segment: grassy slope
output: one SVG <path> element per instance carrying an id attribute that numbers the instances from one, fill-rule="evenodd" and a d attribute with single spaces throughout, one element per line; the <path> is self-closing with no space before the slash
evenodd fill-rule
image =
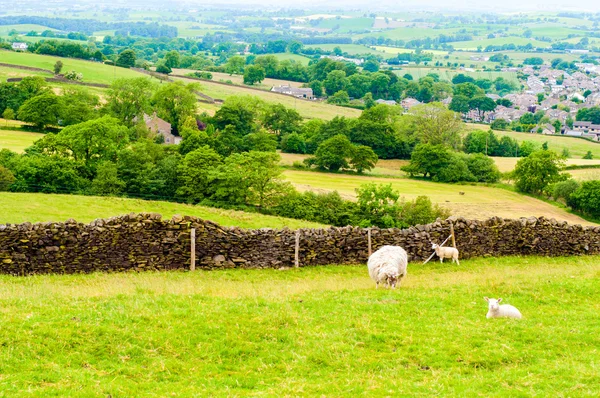
<path id="1" fill-rule="evenodd" d="M 440 80 L 451 81 L 454 76 L 458 74 L 463 74 L 478 79 L 484 78 L 487 79 L 494 80 L 499 77 L 503 77 L 505 79 L 513 82 L 519 84 L 516 73 L 512 72 L 479 71 L 472 72 L 463 70 L 434 67 L 418 67 L 406 66 L 398 70 L 393 71 L 400 76 L 404 76 L 406 74 L 411 74 L 415 80 L 425 76 L 431 73 L 438 74 L 440 78 Z"/>
<path id="2" fill-rule="evenodd" d="M 160 213 L 166 218 L 170 218 L 175 214 L 196 216 L 205 219 L 210 220 L 225 226 L 237 226 L 245 228 L 282 228 L 286 226 L 293 229 L 300 228 L 320 227 L 320 224 L 300 220 L 296 220 L 258 214 L 166 202 L 131 199 L 69 195 L 18 193 L 10 193 L 0 192 L 0 224 L 8 223 L 62 221 L 73 218 L 80 222 L 89 222 L 97 218 L 104 218 L 134 212 L 147 212 Z"/>
<path id="3" fill-rule="evenodd" d="M 323 102 L 296 99 L 291 96 L 281 95 L 261 90 L 255 90 L 239 86 L 231 85 L 225 85 L 204 81 L 200 82 L 200 91 L 214 98 L 224 100 L 231 96 L 249 95 L 258 97 L 268 102 L 275 103 L 280 103 L 290 108 L 295 108 L 304 118 L 319 118 L 329 120 L 337 116 L 356 117 L 360 116 L 360 110 L 329 105 Z M 187 79 L 179 79 L 188 82 L 198 83 L 198 81 Z"/>
<path id="4" fill-rule="evenodd" d="M 9 396 L 296 396 L 557 396 L 596 396 L 600 378 L 596 368 L 600 344 L 597 328 L 599 257 L 545 258 L 510 258 L 466 260 L 459 265 L 411 264 L 408 278 L 398 290 L 375 289 L 364 267 L 313 267 L 283 272 L 274 270 L 238 270 L 186 273 L 99 274 L 66 276 L 0 277 L 0 318 L 4 348 L 0 353 L 0 389 Z M 500 297 L 523 312 L 522 320 L 486 319 L 487 307 L 483 296 Z"/>
<path id="5" fill-rule="evenodd" d="M 284 85 L 289 85 L 293 87 L 301 87 L 303 83 L 277 79 L 265 78 L 259 85 L 258 83 L 251 86 L 244 85 L 243 80 L 244 80 L 243 75 L 229 75 L 228 73 L 214 72 L 210 72 L 213 76 L 212 80 L 218 82 L 224 82 L 231 81 L 232 83 L 246 87 L 251 87 L 258 88 L 270 91 L 273 86 Z M 179 75 L 184 75 L 195 72 L 194 70 L 186 69 L 175 69 L 173 73 Z"/>
<path id="6" fill-rule="evenodd" d="M 366 183 L 372 182 L 380 184 L 389 184 L 407 199 L 413 199 L 420 195 L 429 196 L 432 201 L 450 209 L 453 215 L 462 216 L 473 219 L 486 219 L 492 216 L 498 216 L 508 218 L 536 216 L 544 216 L 583 225 L 592 224 L 571 213 L 542 201 L 507 190 L 475 185 L 460 185 L 439 183 L 405 178 L 389 178 L 336 174 L 335 175 L 308 171 L 286 170 L 283 176 L 300 190 L 308 190 L 320 192 L 327 192 L 336 190 L 343 196 L 350 199 L 355 197 L 355 189 Z M 464 196 L 458 193 L 464 191 Z"/>
<path id="7" fill-rule="evenodd" d="M 9 130 L 2 130 L 2 126 L 4 126 L 6 121 L 4 119 L 0 119 L 0 149 L 8 149 L 15 152 L 21 153 L 26 148 L 32 145 L 34 141 L 35 141 L 43 137 L 43 134 L 29 132 Z"/>
<path id="8" fill-rule="evenodd" d="M 9 64 L 20 65 L 52 70 L 57 60 L 61 60 L 64 64 L 63 71 L 67 71 L 74 70 L 83 74 L 83 82 L 89 82 L 109 84 L 116 78 L 131 78 L 145 76 L 137 72 L 127 69 L 116 67 L 94 62 L 53 56 L 48 56 L 29 53 L 21 53 L 6 51 L 0 52 L 0 62 Z"/>
<path id="9" fill-rule="evenodd" d="M 23 78 L 29 76 L 33 76 L 52 77 L 52 74 L 43 72 L 24 70 L 19 69 L 10 67 L 0 66 L 0 83 L 5 82 L 9 78 Z M 0 62 L 3 62 L 2 58 L 0 57 Z M 0 56 L 4 54 L 0 52 Z"/>
<path id="10" fill-rule="evenodd" d="M 467 41 L 461 41 L 449 43 L 457 49 L 476 50 L 480 46 L 484 48 L 490 45 L 497 46 L 508 44 L 514 44 L 518 46 L 526 45 L 530 43 L 535 47 L 544 48 L 550 47 L 551 43 L 536 40 L 532 38 L 530 39 L 523 37 L 515 37 L 511 36 L 509 37 L 501 37 L 490 39 L 483 39 Z"/>

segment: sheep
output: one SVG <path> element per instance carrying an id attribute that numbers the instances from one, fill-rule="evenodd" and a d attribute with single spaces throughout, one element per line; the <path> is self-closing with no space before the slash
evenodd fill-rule
<path id="1" fill-rule="evenodd" d="M 485 297 L 484 298 L 488 303 L 488 312 L 485 318 L 512 318 L 521 319 L 522 316 L 518 309 L 511 305 L 505 304 L 500 306 L 499 304 L 502 300 L 502 298 L 496 299 Z"/>
<path id="2" fill-rule="evenodd" d="M 407 274 L 407 270 L 408 256 L 406 252 L 402 247 L 396 246 L 391 246 L 387 245 L 382 247 L 376 251 L 369 257 L 367 265 L 370 277 L 376 282 L 376 289 L 380 283 L 384 283 L 389 289 L 390 285 L 395 290 L 396 284 L 400 285 L 401 281 Z"/>
<path id="3" fill-rule="evenodd" d="M 459 251 L 455 248 L 451 247 L 443 247 L 438 245 L 434 243 L 432 243 L 432 249 L 434 249 L 436 254 L 439 258 L 440 259 L 440 263 L 443 263 L 443 259 L 446 258 L 452 258 L 452 262 L 456 262 L 459 266 L 460 264 L 458 259 L 459 255 Z"/>

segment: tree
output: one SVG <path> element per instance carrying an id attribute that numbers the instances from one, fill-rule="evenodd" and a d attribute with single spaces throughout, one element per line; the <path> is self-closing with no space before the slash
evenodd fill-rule
<path id="1" fill-rule="evenodd" d="M 435 145 L 428 143 L 420 144 L 415 147 L 411 155 L 411 159 L 409 165 L 400 168 L 413 176 L 417 174 L 421 174 L 425 177 L 434 177 L 440 173 L 440 171 L 450 163 L 452 155 L 448 148 L 442 145 Z"/>
<path id="2" fill-rule="evenodd" d="M 8 191 L 11 185 L 15 182 L 15 178 L 12 172 L 7 168 L 1 165 L 0 166 L 0 191 Z"/>
<path id="3" fill-rule="evenodd" d="M 211 123 L 219 130 L 223 130 L 228 126 L 232 126 L 234 134 L 239 137 L 258 131 L 259 127 L 258 122 L 259 116 L 262 111 L 266 107 L 265 103 L 256 97 L 246 96 L 232 96 L 227 99 L 213 117 Z"/>
<path id="4" fill-rule="evenodd" d="M 225 65 L 225 71 L 230 75 L 243 73 L 245 65 L 245 60 L 243 57 L 239 56 L 234 56 L 230 58 L 229 58 L 226 64 Z"/>
<path id="5" fill-rule="evenodd" d="M 194 115 L 196 110 L 197 99 L 194 93 L 196 86 L 192 84 L 186 85 L 179 81 L 161 85 L 152 98 L 151 102 L 155 106 L 158 116 L 169 122 L 177 133 L 185 120 Z"/>
<path id="6" fill-rule="evenodd" d="M 293 40 L 289 42 L 288 47 L 288 51 L 295 54 L 299 54 L 303 47 L 303 44 L 300 42 L 296 40 Z"/>
<path id="7" fill-rule="evenodd" d="M 370 147 L 363 145 L 357 145 L 359 146 L 354 146 L 351 157 L 349 161 L 350 165 L 354 169 L 359 173 L 363 173 L 364 170 L 368 171 L 374 168 L 378 160 L 378 158 L 374 151 Z"/>
<path id="8" fill-rule="evenodd" d="M 158 64 L 157 63 L 156 70 L 157 73 L 168 74 L 172 73 L 172 69 L 166 63 L 162 62 Z"/>
<path id="9" fill-rule="evenodd" d="M 58 60 L 54 65 L 53 70 L 55 75 L 61 74 L 60 73 L 63 67 L 63 65 L 62 61 Z"/>
<path id="10" fill-rule="evenodd" d="M 347 92 L 343 90 L 340 90 L 328 98 L 327 101 L 328 104 L 340 105 L 344 105 L 349 103 L 350 102 L 350 98 Z"/>
<path id="11" fill-rule="evenodd" d="M 276 77 L 276 75 L 279 63 L 278 59 L 272 55 L 268 55 L 264 56 L 260 56 L 255 59 L 254 64 L 263 67 L 264 70 L 267 77 Z"/>
<path id="12" fill-rule="evenodd" d="M 323 83 L 325 90 L 328 95 L 333 95 L 333 94 L 346 89 L 348 83 L 348 79 L 346 77 L 346 73 L 341 70 L 335 70 L 328 73 L 327 77 Z"/>
<path id="13" fill-rule="evenodd" d="M 92 192 L 97 195 L 102 195 L 115 196 L 121 194 L 124 190 L 126 186 L 125 182 L 118 178 L 118 169 L 116 164 L 111 162 L 106 161 L 98 164 L 96 176 L 92 182 Z"/>
<path id="14" fill-rule="evenodd" d="M 443 144 L 454 148 L 458 148 L 460 144 L 460 134 L 463 128 L 463 124 L 458 114 L 449 110 L 441 103 L 432 103 L 415 106 L 411 110 L 411 117 L 414 123 L 414 130 L 417 137 L 421 143 L 429 143 L 435 145 Z"/>
<path id="15" fill-rule="evenodd" d="M 50 91 L 34 97 L 28 100 L 19 108 L 18 115 L 19 120 L 31 123 L 42 129 L 50 125 L 58 125 L 58 121 L 62 112 L 62 102 L 57 95 Z"/>
<path id="16" fill-rule="evenodd" d="M 493 159 L 480 153 L 469 155 L 466 159 L 467 166 L 470 172 L 478 182 L 493 183 L 500 181 L 501 174 Z"/>
<path id="17" fill-rule="evenodd" d="M 215 191 L 211 185 L 211 175 L 222 162 L 221 156 L 214 150 L 208 146 L 204 146 L 186 154 L 178 168 L 179 177 L 181 181 L 181 185 L 177 191 L 177 196 L 184 199 L 189 202 L 196 203 L 209 196 Z"/>
<path id="18" fill-rule="evenodd" d="M 460 95 L 455 95 L 452 99 L 450 104 L 449 105 L 449 109 L 453 111 L 461 114 L 465 114 L 469 112 L 470 108 L 469 101 L 468 97 L 458 94 Z"/>
<path id="19" fill-rule="evenodd" d="M 593 155 L 591 151 L 589 151 L 581 158 L 586 159 L 593 159 Z"/>
<path id="20" fill-rule="evenodd" d="M 265 128 L 280 136 L 295 132 L 299 130 L 302 121 L 302 117 L 295 109 L 287 108 L 281 104 L 273 104 L 266 107 L 265 110 L 262 121 Z"/>
<path id="21" fill-rule="evenodd" d="M 354 148 L 349 139 L 344 135 L 339 134 L 328 139 L 322 142 L 318 147 L 313 158 L 307 159 L 309 166 L 313 164 L 322 169 L 326 169 L 334 172 L 344 168 L 349 168 L 348 159 L 352 157 Z"/>
<path id="22" fill-rule="evenodd" d="M 116 64 L 118 66 L 127 68 L 134 67 L 136 59 L 136 52 L 130 49 L 126 49 L 119 54 Z"/>
<path id="23" fill-rule="evenodd" d="M 149 112 L 150 108 L 150 100 L 156 86 L 147 78 L 141 77 L 132 79 L 118 79 L 114 81 L 108 91 L 108 100 L 105 106 L 109 114 L 117 118 L 128 126 L 133 126 L 135 118 L 140 119 L 144 113 Z"/>
<path id="24" fill-rule="evenodd" d="M 527 157 L 518 161 L 514 171 L 513 176 L 517 190 L 527 193 L 539 194 L 549 185 L 566 179 L 567 175 L 560 173 L 564 168 L 564 161 L 559 155 L 554 152 L 545 150 L 540 150 L 534 152 Z"/>
<path id="25" fill-rule="evenodd" d="M 600 124 L 600 107 L 595 106 L 590 108 L 582 108 L 578 110 L 576 117 L 576 121 L 588 121 L 594 124 Z"/>
<path id="26" fill-rule="evenodd" d="M 454 95 L 462 95 L 468 98 L 472 98 L 476 96 L 485 94 L 484 90 L 472 83 L 466 82 L 468 83 L 463 83 L 457 84 L 454 88 Z"/>
<path id="27" fill-rule="evenodd" d="M 97 117 L 97 108 L 99 104 L 99 97 L 90 93 L 90 92 L 83 88 L 75 86 L 63 89 L 62 97 L 60 96 L 62 103 L 61 123 L 63 126 L 67 126 L 80 123 Z"/>
<path id="28" fill-rule="evenodd" d="M 501 118 L 500 119 L 496 119 L 491 123 L 490 127 L 494 130 L 506 130 L 509 128 L 510 124 L 510 123 L 505 120 Z"/>
<path id="29" fill-rule="evenodd" d="M 14 120 L 16 116 L 14 110 L 10 108 L 6 108 L 2 114 L 2 117 L 7 120 Z"/>
<path id="30" fill-rule="evenodd" d="M 178 51 L 174 50 L 172 50 L 165 54 L 164 59 L 164 65 L 168 67 L 170 69 L 179 67 L 180 61 L 180 55 Z"/>
<path id="31" fill-rule="evenodd" d="M 244 84 L 252 85 L 255 83 L 260 83 L 264 80 L 265 76 L 265 72 L 264 68 L 258 65 L 250 65 L 245 68 L 244 72 L 244 76 L 243 80 Z"/>
<path id="32" fill-rule="evenodd" d="M 494 100 L 486 96 L 477 96 L 472 98 L 469 102 L 469 108 L 478 110 L 479 120 L 483 120 L 486 112 L 490 112 L 495 110 L 497 105 Z"/>
<path id="33" fill-rule="evenodd" d="M 570 206 L 596 218 L 600 217 L 600 180 L 595 180 L 593 181 L 584 181 L 579 188 L 570 195 L 568 202 Z"/>
<path id="34" fill-rule="evenodd" d="M 308 85 L 313 91 L 313 95 L 318 98 L 322 97 L 324 89 L 323 84 L 322 82 L 318 80 L 313 80 L 315 81 L 311 81 Z"/>
<path id="35" fill-rule="evenodd" d="M 379 68 L 380 66 L 378 61 L 374 59 L 368 59 L 363 65 L 363 70 L 367 71 L 368 72 L 375 72 L 379 71 Z"/>

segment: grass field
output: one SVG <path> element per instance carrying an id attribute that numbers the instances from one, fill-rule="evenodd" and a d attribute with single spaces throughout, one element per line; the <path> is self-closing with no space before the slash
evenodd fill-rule
<path id="1" fill-rule="evenodd" d="M 523 158 L 509 157 L 492 157 L 501 172 L 505 172 L 514 170 L 517 162 Z M 567 165 L 594 166 L 600 165 L 600 159 L 567 159 L 565 163 Z M 579 171 L 583 172 L 589 169 L 580 169 Z M 569 174 L 575 170 L 568 170 Z M 592 169 L 596 170 L 600 171 L 600 169 Z"/>
<path id="2" fill-rule="evenodd" d="M 57 60 L 61 60 L 64 64 L 63 71 L 67 71 L 74 70 L 83 74 L 83 81 L 88 82 L 109 84 L 113 82 L 115 78 L 132 78 L 145 76 L 132 70 L 107 65 L 100 63 L 75 59 L 41 55 L 30 53 L 20 53 L 8 51 L 0 51 L 0 62 L 9 64 L 20 65 L 52 70 Z"/>
<path id="3" fill-rule="evenodd" d="M 289 85 L 293 87 L 301 87 L 303 83 L 277 79 L 265 78 L 259 85 L 258 83 L 251 86 L 245 85 L 243 82 L 243 75 L 229 75 L 228 73 L 214 72 L 210 72 L 213 76 L 212 80 L 218 82 L 225 82 L 230 81 L 234 84 L 243 86 L 248 87 L 259 88 L 265 90 L 270 91 L 273 86 L 285 85 Z M 194 70 L 182 69 L 174 69 L 173 73 L 179 75 L 183 75 L 195 72 Z"/>
<path id="4" fill-rule="evenodd" d="M 15 152 L 21 153 L 26 148 L 32 145 L 34 141 L 35 141 L 43 137 L 43 134 L 37 133 L 20 131 L 10 130 L 2 130 L 2 128 L 6 122 L 4 119 L 0 119 L 0 149 L 8 149 Z"/>
<path id="5" fill-rule="evenodd" d="M 33 76 L 52 77 L 52 74 L 43 72 L 24 70 L 19 69 L 10 67 L 0 66 L 0 82 L 5 82 L 9 78 L 23 78 L 29 76 Z M 3 62 L 1 57 L 0 62 Z"/>
<path id="6" fill-rule="evenodd" d="M 441 80 L 451 81 L 454 76 L 458 74 L 463 74 L 478 79 L 486 79 L 495 80 L 498 76 L 515 83 L 520 84 L 516 73 L 512 72 L 479 71 L 472 72 L 458 69 L 454 69 L 435 67 L 410 67 L 405 66 L 401 69 L 393 71 L 400 76 L 404 76 L 406 73 L 412 75 L 414 79 L 418 79 L 432 73 L 438 74 Z"/>
<path id="7" fill-rule="evenodd" d="M 498 216 L 508 218 L 536 216 L 543 216 L 576 224 L 588 225 L 592 224 L 573 214 L 545 202 L 504 189 L 477 185 L 461 185 L 438 183 L 427 181 L 404 178 L 393 178 L 322 173 L 310 171 L 286 170 L 283 175 L 300 191 L 328 192 L 336 190 L 347 199 L 355 199 L 355 189 L 366 183 L 389 184 L 407 199 L 411 200 L 420 195 L 426 195 L 434 202 L 450 209 L 453 215 L 460 216 L 470 219 L 487 219 L 492 216 Z M 464 195 L 459 194 L 464 191 Z"/>
<path id="8" fill-rule="evenodd" d="M 4 25 L 0 26 L 0 36 L 7 36 L 12 30 L 16 30 L 20 34 L 25 34 L 29 32 L 34 31 L 37 33 L 41 33 L 47 30 L 53 31 L 57 30 L 42 25 L 32 24 L 18 24 L 16 25 Z"/>
<path id="9" fill-rule="evenodd" d="M 333 119 L 336 116 L 357 117 L 361 114 L 360 110 L 335 106 L 319 101 L 310 101 L 297 99 L 291 96 L 281 95 L 262 90 L 257 90 L 235 85 L 225 85 L 202 81 L 200 84 L 200 91 L 205 94 L 213 98 L 224 100 L 231 96 L 238 96 L 249 95 L 258 97 L 267 102 L 274 103 L 281 103 L 287 107 L 296 109 L 304 118 L 319 118 L 327 120 Z M 198 82 L 190 79 L 184 79 L 176 78 L 188 82 Z"/>
<path id="10" fill-rule="evenodd" d="M 461 41 L 449 43 L 457 49 L 471 50 L 475 50 L 479 47 L 485 48 L 490 45 L 495 46 L 499 46 L 507 44 L 513 44 L 517 46 L 522 46 L 531 43 L 534 47 L 545 48 L 550 47 L 551 43 L 523 37 L 510 36 L 508 37 L 499 37 L 491 39 L 482 39 L 467 41 Z"/>
<path id="11" fill-rule="evenodd" d="M 321 48 L 322 50 L 331 51 L 336 47 L 339 47 L 343 52 L 347 52 L 349 54 L 376 54 L 383 55 L 384 53 L 375 50 L 369 47 L 363 45 L 353 44 L 317 44 L 315 45 L 310 45 L 304 46 L 310 48 Z"/>
<path id="12" fill-rule="evenodd" d="M 600 374 L 597 370 L 600 342 L 597 326 L 600 256 L 563 258 L 514 257 L 462 260 L 460 266 L 432 262 L 424 266 L 410 263 L 408 277 L 397 290 L 375 289 L 364 265 L 299 268 L 291 271 L 247 270 L 14 277 L 0 275 L 0 319 L 4 349 L 0 351 L 0 390 L 7 396 L 144 396 L 148 397 L 187 396 L 475 396 L 498 397 L 531 396 L 597 397 Z M 487 306 L 483 296 L 500 297 L 523 312 L 522 320 L 486 319 Z"/>
<path id="13" fill-rule="evenodd" d="M 30 222 L 64 221 L 70 218 L 86 223 L 98 218 L 106 218 L 122 214 L 146 212 L 159 213 L 165 218 L 169 218 L 176 214 L 196 216 L 226 226 L 237 226 L 245 228 L 282 228 L 286 226 L 292 229 L 318 227 L 323 225 L 316 223 L 259 214 L 166 202 L 106 197 L 100 197 L 69 195 L 0 192 L 0 224 Z"/>

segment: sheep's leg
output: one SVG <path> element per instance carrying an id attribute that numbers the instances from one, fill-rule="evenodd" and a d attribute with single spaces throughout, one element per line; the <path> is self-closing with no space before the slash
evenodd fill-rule
<path id="1" fill-rule="evenodd" d="M 377 280 L 376 285 L 376 289 L 378 289 L 379 283 Z"/>
<path id="2" fill-rule="evenodd" d="M 443 257 L 440 257 L 440 263 L 443 263 Z"/>
<path id="3" fill-rule="evenodd" d="M 460 265 L 458 258 L 454 259 L 456 260 L 457 265 Z"/>

